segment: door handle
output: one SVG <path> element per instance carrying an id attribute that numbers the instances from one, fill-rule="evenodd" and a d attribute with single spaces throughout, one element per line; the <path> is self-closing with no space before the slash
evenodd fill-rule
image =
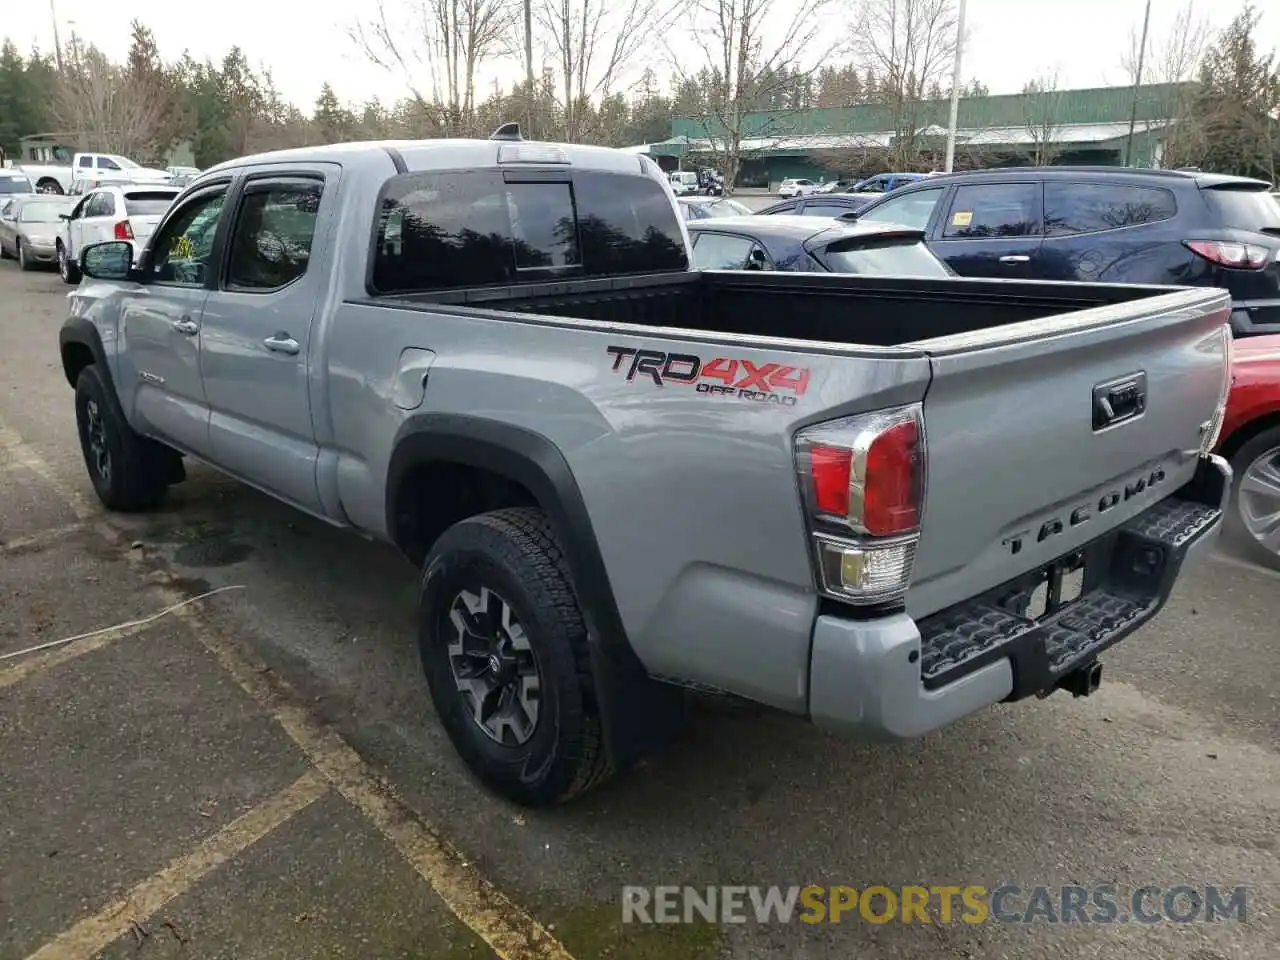
<path id="1" fill-rule="evenodd" d="M 286 333 L 281 332 L 267 338 L 263 342 L 265 347 L 271 351 L 292 355 L 296 355 L 299 351 L 300 347 L 298 342 Z"/>
<path id="2" fill-rule="evenodd" d="M 185 335 L 195 335 L 198 331 L 198 324 L 188 316 L 185 316 L 180 319 L 172 322 L 171 327 L 174 330 Z"/>
<path id="3" fill-rule="evenodd" d="M 1007 255 L 999 258 L 999 262 L 1004 263 L 1024 263 L 1029 261 L 1030 257 L 1026 255 Z"/>

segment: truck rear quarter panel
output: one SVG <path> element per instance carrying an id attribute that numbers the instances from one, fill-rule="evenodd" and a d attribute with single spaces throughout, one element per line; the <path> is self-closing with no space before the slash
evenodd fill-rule
<path id="1" fill-rule="evenodd" d="M 545 437 L 564 454 L 584 499 L 625 630 L 641 662 L 655 675 L 713 685 L 790 710 L 804 710 L 810 633 L 817 603 L 790 442 L 797 428 L 818 420 L 921 399 L 930 374 L 927 359 L 899 351 L 806 353 L 790 341 L 681 339 L 681 333 L 565 320 L 540 320 L 443 308 L 400 308 L 344 302 L 330 322 L 327 368 L 339 495 L 353 524 L 386 537 L 385 480 L 396 436 L 404 423 L 418 414 L 461 414 L 518 426 Z M 399 410 L 392 401 L 399 358 L 406 348 L 434 351 L 423 402 L 417 410 Z M 705 371 L 729 371 L 734 383 L 780 372 L 804 388 L 771 387 L 753 400 L 710 392 L 725 381 L 705 376 Z M 694 369 L 700 370 L 695 382 L 678 379 Z"/>

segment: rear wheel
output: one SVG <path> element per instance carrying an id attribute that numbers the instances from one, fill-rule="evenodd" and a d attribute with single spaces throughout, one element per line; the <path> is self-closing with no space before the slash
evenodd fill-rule
<path id="1" fill-rule="evenodd" d="M 1231 457 L 1234 476 L 1230 511 L 1227 520 L 1227 528 L 1233 540 L 1255 561 L 1274 569 L 1280 569 L 1280 427 L 1274 427 L 1250 439 Z"/>
<path id="2" fill-rule="evenodd" d="M 543 806 L 566 801 L 596 786 L 609 776 L 587 647 L 587 633 L 559 546 L 543 513 L 533 508 L 502 509 L 463 520 L 446 531 L 432 548 L 424 566 L 419 603 L 419 639 L 421 659 L 437 714 L 457 752 L 485 784 L 509 799 L 528 806 Z"/>
<path id="3" fill-rule="evenodd" d="M 36 187 L 37 193 L 59 195 L 64 193 L 62 186 L 56 179 L 50 178 L 46 178 L 38 181 Z"/>

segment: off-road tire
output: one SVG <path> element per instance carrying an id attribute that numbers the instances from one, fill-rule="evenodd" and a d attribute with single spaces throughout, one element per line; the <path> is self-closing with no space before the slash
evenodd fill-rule
<path id="1" fill-rule="evenodd" d="M 535 508 L 508 508 L 474 516 L 452 526 L 435 542 L 424 563 L 418 605 L 419 650 L 430 693 L 440 721 L 456 750 L 479 779 L 494 791 L 523 806 L 538 807 L 563 803 L 601 784 L 614 773 L 607 759 L 588 651 L 588 636 L 561 548 L 544 514 Z M 519 747 L 498 743 L 481 729 L 456 683 L 448 654 L 450 608 L 461 590 L 477 582 L 502 598 L 521 622 L 537 661 L 541 690 L 538 720 L 528 741 Z"/>
<path id="2" fill-rule="evenodd" d="M 174 474 L 174 464 L 181 462 L 175 452 L 137 433 L 128 425 L 96 365 L 90 364 L 79 373 L 75 390 L 75 407 L 78 432 L 86 467 L 98 498 L 107 509 L 119 512 L 135 512 L 149 509 L 161 503 Z M 90 403 L 95 406 L 102 429 L 102 435 L 109 458 L 109 470 L 106 476 L 99 470 L 90 439 Z"/>
<path id="3" fill-rule="evenodd" d="M 1241 514 L 1240 487 L 1245 473 L 1252 464 L 1266 453 L 1280 448 L 1280 427 L 1271 427 L 1253 437 L 1241 446 L 1230 459 L 1233 472 L 1231 497 L 1224 523 L 1225 537 L 1229 544 L 1233 545 L 1254 562 L 1274 570 L 1280 570 L 1280 554 L 1270 551 L 1249 533 Z"/>

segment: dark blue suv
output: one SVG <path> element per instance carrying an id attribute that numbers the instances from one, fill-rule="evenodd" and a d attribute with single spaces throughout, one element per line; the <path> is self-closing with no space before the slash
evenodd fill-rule
<path id="1" fill-rule="evenodd" d="M 1188 171 L 1065 166 L 1042 168 L 1004 168 L 932 177 L 900 187 L 857 212 L 858 221 L 897 223 L 924 229 L 930 249 L 963 277 L 1215 286 L 1228 290 L 1233 298 L 1232 327 L 1237 337 L 1280 331 L 1280 204 L 1265 181 Z"/>

